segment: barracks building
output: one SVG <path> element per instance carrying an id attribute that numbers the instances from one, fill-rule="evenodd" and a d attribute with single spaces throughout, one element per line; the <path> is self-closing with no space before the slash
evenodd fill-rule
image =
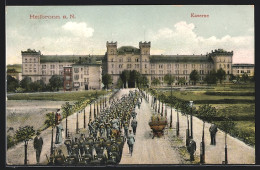
<path id="1" fill-rule="evenodd" d="M 32 50 L 22 51 L 22 77 L 28 76 L 31 77 L 32 81 L 42 80 L 47 84 L 52 75 L 58 75 L 64 77 L 64 90 L 77 90 L 102 89 L 102 75 L 106 73 L 111 74 L 113 81 L 113 85 L 116 85 L 118 79 L 123 70 L 135 70 L 147 77 L 150 84 L 155 77 L 160 80 L 162 85 L 164 85 L 163 81 L 165 74 L 171 74 L 175 76 L 175 81 L 174 85 L 178 85 L 178 80 L 183 77 L 186 81 L 186 85 L 191 85 L 192 83 L 189 78 L 190 73 L 194 70 L 197 70 L 200 76 L 199 84 L 211 70 L 217 71 L 220 67 L 228 74 L 240 75 L 246 73 L 250 76 L 254 75 L 254 64 L 232 64 L 233 51 L 229 52 L 222 49 L 218 49 L 206 54 L 196 55 L 154 55 L 150 54 L 151 42 L 139 42 L 139 48 L 131 46 L 125 46 L 117 47 L 117 42 L 107 42 L 106 44 L 107 50 L 105 55 L 44 55 L 39 51 Z"/>

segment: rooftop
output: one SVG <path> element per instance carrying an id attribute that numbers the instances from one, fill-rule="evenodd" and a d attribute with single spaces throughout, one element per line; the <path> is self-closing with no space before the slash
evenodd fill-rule
<path id="1" fill-rule="evenodd" d="M 117 49 L 118 54 L 132 53 L 136 54 L 140 54 L 140 49 L 132 46 L 123 46 Z"/>
<path id="2" fill-rule="evenodd" d="M 256 65 L 252 64 L 244 63 L 239 63 L 237 64 L 232 64 L 232 67 L 253 67 Z"/>
<path id="3" fill-rule="evenodd" d="M 196 62 L 194 63 L 201 62 L 212 62 L 212 60 L 209 56 L 205 55 L 151 55 L 150 58 L 150 62 L 153 63 L 158 62 L 156 63 L 169 62 Z"/>
<path id="4" fill-rule="evenodd" d="M 82 60 L 85 60 L 93 57 L 97 59 L 95 60 L 102 60 L 104 57 L 104 55 L 95 55 L 91 56 L 87 55 L 41 55 L 40 59 L 40 63 L 53 62 L 72 62 L 74 63 L 78 61 L 80 56 Z"/>

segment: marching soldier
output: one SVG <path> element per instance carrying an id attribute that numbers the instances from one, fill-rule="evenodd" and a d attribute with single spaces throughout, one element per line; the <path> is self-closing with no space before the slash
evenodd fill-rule
<path id="1" fill-rule="evenodd" d="M 81 137 L 79 139 L 79 145 L 80 155 L 82 156 L 84 152 L 84 148 L 85 142 L 84 134 L 81 134 Z"/>
<path id="2" fill-rule="evenodd" d="M 133 130 L 134 136 L 136 134 L 137 122 L 136 118 L 135 120 L 134 118 L 131 122 L 131 126 Z"/>
<path id="3" fill-rule="evenodd" d="M 129 134 L 127 139 L 127 143 L 129 147 L 129 151 L 132 157 L 133 148 L 135 140 L 134 136 L 131 132 L 133 131 L 129 130 Z"/>

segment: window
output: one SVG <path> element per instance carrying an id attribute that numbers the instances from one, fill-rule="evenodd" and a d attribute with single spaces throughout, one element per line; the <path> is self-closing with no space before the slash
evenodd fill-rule
<path id="1" fill-rule="evenodd" d="M 83 79 L 83 74 L 81 74 L 81 79 Z"/>
<path id="2" fill-rule="evenodd" d="M 200 64 L 200 68 L 203 68 L 203 64 Z"/>
<path id="3" fill-rule="evenodd" d="M 136 57 L 135 62 L 139 62 L 139 59 L 137 58 Z"/>
<path id="4" fill-rule="evenodd" d="M 163 65 L 161 64 L 159 64 L 159 69 L 162 69 L 163 67 Z"/>
<path id="5" fill-rule="evenodd" d="M 63 69 L 63 65 L 59 65 L 59 69 Z"/>
<path id="6" fill-rule="evenodd" d="M 250 73 L 250 70 L 247 70 L 247 73 Z"/>
<path id="7" fill-rule="evenodd" d="M 111 62 L 114 62 L 113 58 L 112 57 Z"/>
<path id="8" fill-rule="evenodd" d="M 187 64 L 183 64 L 185 69 L 187 68 Z"/>
<path id="9" fill-rule="evenodd" d="M 42 70 L 42 75 L 45 75 L 46 74 L 46 70 Z"/>
<path id="10" fill-rule="evenodd" d="M 79 79 L 79 75 L 77 73 L 75 76 L 74 74 L 74 79 L 77 80 Z"/>
<path id="11" fill-rule="evenodd" d="M 155 74 L 155 70 L 151 70 L 151 74 Z"/>
<path id="12" fill-rule="evenodd" d="M 111 73 L 112 74 L 114 74 L 112 70 Z"/>
<path id="13" fill-rule="evenodd" d="M 34 69 L 34 72 L 36 72 L 36 69 Z"/>
<path id="14" fill-rule="evenodd" d="M 28 72 L 27 68 L 26 70 L 25 68 L 25 72 Z"/>
<path id="15" fill-rule="evenodd" d="M 24 65 L 27 66 L 27 64 Z"/>
<path id="16" fill-rule="evenodd" d="M 244 73 L 244 70 L 241 70 L 241 73 Z"/>
<path id="17" fill-rule="evenodd" d="M 135 64 L 135 68 L 139 68 L 139 64 Z"/>
<path id="18" fill-rule="evenodd" d="M 179 70 L 175 70 L 175 74 L 179 74 Z"/>
<path id="19" fill-rule="evenodd" d="M 155 64 L 151 64 L 151 69 L 155 69 Z"/>
<path id="20" fill-rule="evenodd" d="M 131 58 L 129 56 L 128 61 L 129 62 L 131 62 Z"/>
<path id="21" fill-rule="evenodd" d="M 171 74 L 171 70 L 167 70 L 167 74 Z"/>
<path id="22" fill-rule="evenodd" d="M 72 78 L 70 76 L 66 76 L 65 78 L 66 80 L 70 80 Z"/>
<path id="23" fill-rule="evenodd" d="M 145 64 L 145 68 L 147 68 L 147 64 Z"/>
<path id="24" fill-rule="evenodd" d="M 81 86 L 83 86 L 83 82 L 81 82 Z"/>
<path id="25" fill-rule="evenodd" d="M 171 69 L 171 64 L 167 64 L 167 69 Z"/>
<path id="26" fill-rule="evenodd" d="M 29 59 L 30 61 L 31 63 L 31 58 Z"/>
<path id="27" fill-rule="evenodd" d="M 34 57 L 34 62 L 36 62 L 36 59 Z"/>
<path id="28" fill-rule="evenodd" d="M 46 65 L 42 65 L 42 69 L 46 69 Z"/>
<path id="29" fill-rule="evenodd" d="M 227 71 L 227 74 L 229 74 L 229 71 Z"/>
<path id="30" fill-rule="evenodd" d="M 74 68 L 74 73 L 79 73 L 79 68 Z"/>
<path id="31" fill-rule="evenodd" d="M 52 69 L 55 69 L 55 65 L 50 65 L 51 70 Z"/>
<path id="32" fill-rule="evenodd" d="M 237 73 L 239 73 L 239 70 L 237 70 Z"/>
<path id="33" fill-rule="evenodd" d="M 89 78 L 87 78 L 87 82 L 89 82 Z"/>
<path id="34" fill-rule="evenodd" d="M 227 64 L 227 68 L 229 68 L 229 64 Z"/>
<path id="35" fill-rule="evenodd" d="M 119 68 L 122 68 L 123 66 L 123 64 L 119 64 Z"/>
<path id="36" fill-rule="evenodd" d="M 159 74 L 163 74 L 163 70 L 159 70 Z"/>
<path id="37" fill-rule="evenodd" d="M 187 74 L 187 70 L 185 70 L 184 69 L 183 74 Z"/>
<path id="38" fill-rule="evenodd" d="M 131 64 L 127 64 L 127 67 L 128 69 L 131 68 Z"/>
<path id="39" fill-rule="evenodd" d="M 123 59 L 121 58 L 120 57 L 119 62 L 123 62 Z"/>
<path id="40" fill-rule="evenodd" d="M 27 58 L 25 58 L 25 62 L 27 62 Z"/>
<path id="41" fill-rule="evenodd" d="M 111 67 L 114 68 L 114 64 L 111 64 Z"/>
<path id="42" fill-rule="evenodd" d="M 200 70 L 200 74 L 204 74 L 204 70 Z"/>
<path id="43" fill-rule="evenodd" d="M 175 64 L 175 67 L 178 68 L 179 68 L 179 64 Z"/>
<path id="44" fill-rule="evenodd" d="M 46 77 L 42 77 L 42 81 L 46 82 Z"/>

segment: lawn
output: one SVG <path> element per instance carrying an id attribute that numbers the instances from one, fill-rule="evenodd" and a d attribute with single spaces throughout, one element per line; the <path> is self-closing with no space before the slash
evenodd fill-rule
<path id="1" fill-rule="evenodd" d="M 22 93 L 14 94 L 7 96 L 8 100 L 42 100 L 61 101 L 76 101 L 81 99 L 85 99 L 94 97 L 107 94 L 107 91 L 105 90 L 96 90 L 98 91 L 92 90 L 88 90 L 90 91 L 82 91 L 64 92 L 57 92 L 59 93 L 53 92 L 54 93 L 50 92 L 46 93 L 45 92 L 41 93 Z"/>

